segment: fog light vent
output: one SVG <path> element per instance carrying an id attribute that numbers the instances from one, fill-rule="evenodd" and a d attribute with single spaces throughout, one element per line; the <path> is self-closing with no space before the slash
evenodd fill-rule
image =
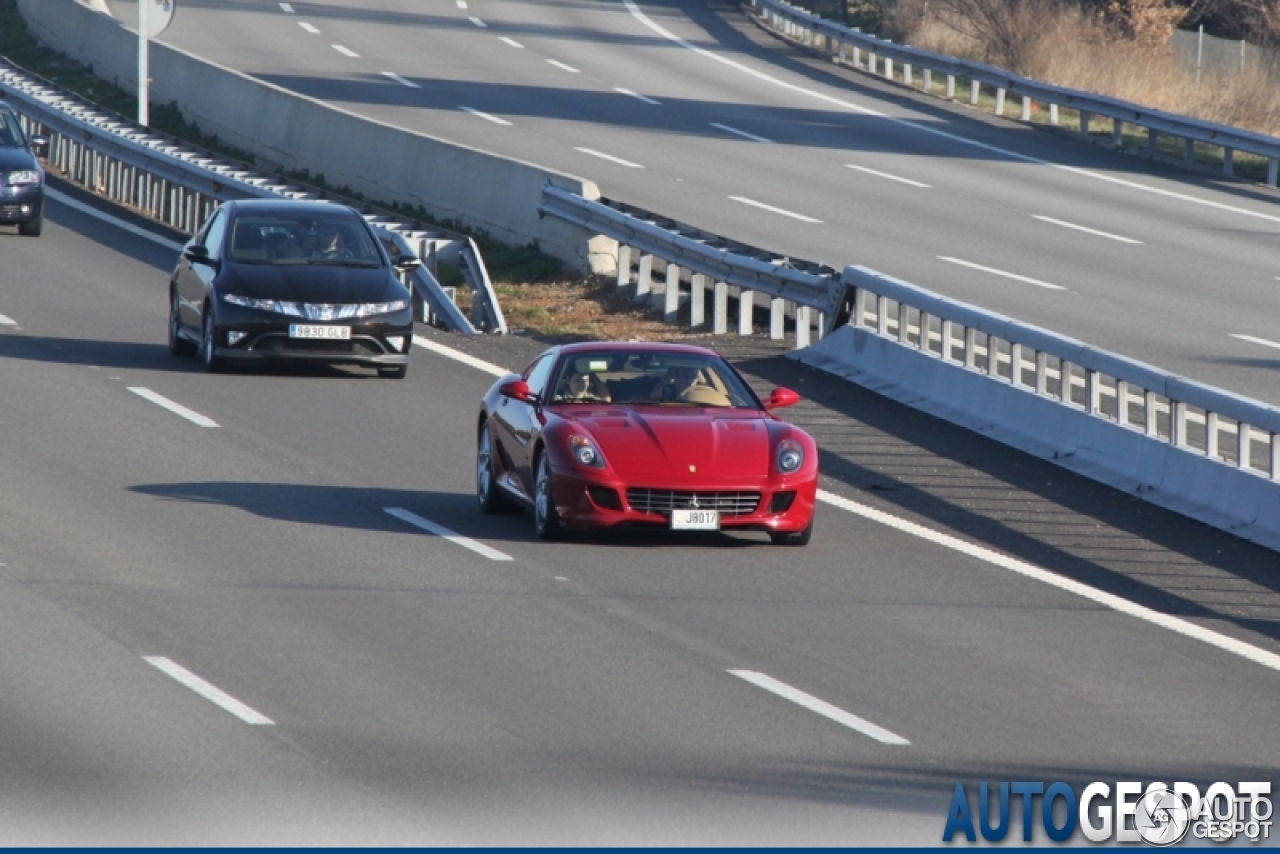
<path id="1" fill-rule="evenodd" d="M 769 513 L 784 513 L 788 511 L 792 505 L 796 496 L 796 491 L 782 491 L 774 494 L 769 505 Z"/>
<path id="2" fill-rule="evenodd" d="M 617 492 L 613 489 L 600 486 L 588 486 L 588 493 L 592 501 L 600 508 L 614 510 L 621 510 L 621 503 Z"/>
<path id="3" fill-rule="evenodd" d="M 403 352 L 405 344 L 405 336 L 388 336 L 386 339 L 388 345 L 398 352 Z"/>
<path id="4" fill-rule="evenodd" d="M 227 338 L 229 346 L 234 346 L 238 344 L 248 336 L 247 332 L 229 331 L 227 334 Z"/>

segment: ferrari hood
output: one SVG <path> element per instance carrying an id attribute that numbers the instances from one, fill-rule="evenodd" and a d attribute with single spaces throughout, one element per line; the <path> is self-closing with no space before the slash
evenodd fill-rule
<path id="1" fill-rule="evenodd" d="M 755 413 L 727 410 L 721 415 L 712 410 L 681 408 L 666 409 L 645 407 L 641 410 L 619 407 L 578 414 L 574 419 L 584 426 L 595 440 L 612 468 L 624 477 L 661 477 L 668 481 L 673 479 L 732 478 L 768 476 L 770 435 L 762 417 Z"/>

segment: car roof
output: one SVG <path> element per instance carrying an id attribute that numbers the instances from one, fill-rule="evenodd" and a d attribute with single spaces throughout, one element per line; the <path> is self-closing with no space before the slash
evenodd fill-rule
<path id="1" fill-rule="evenodd" d="M 275 199 L 246 199 L 233 202 L 235 214 L 251 213 L 256 214 L 277 214 L 288 215 L 309 214 L 315 216 L 359 216 L 358 212 L 346 205 L 310 200 Z"/>
<path id="2" fill-rule="evenodd" d="M 720 354 L 711 349 L 682 344 L 655 342 L 599 341 L 595 342 L 579 342 L 561 346 L 561 352 L 567 355 L 583 352 L 597 352 L 611 350 L 633 352 L 659 352 L 697 354 L 720 358 Z"/>

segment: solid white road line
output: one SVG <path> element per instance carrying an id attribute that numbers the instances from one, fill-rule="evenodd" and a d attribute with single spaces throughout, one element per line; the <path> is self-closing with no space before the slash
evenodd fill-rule
<path id="1" fill-rule="evenodd" d="M 582 147 L 574 147 L 577 151 L 633 169 L 644 169 L 643 165 L 635 163 L 591 149 Z"/>
<path id="2" fill-rule="evenodd" d="M 511 122 L 484 112 L 465 106 L 459 106 L 459 109 L 496 124 L 506 126 L 510 126 Z"/>
<path id="3" fill-rule="evenodd" d="M 314 35 L 320 33 L 320 30 L 308 22 L 299 22 L 299 27 L 308 33 Z"/>
<path id="4" fill-rule="evenodd" d="M 177 251 L 182 250 L 182 244 L 173 241 L 120 219 L 46 186 L 44 195 L 60 204 L 106 222 L 118 228 L 167 248 Z"/>
<path id="5" fill-rule="evenodd" d="M 652 105 L 661 105 L 661 102 L 627 89 L 619 87 L 614 87 L 614 91 L 628 96 Z"/>
<path id="6" fill-rule="evenodd" d="M 251 725 L 274 726 L 274 721 L 219 689 L 175 662 L 163 656 L 143 656 L 145 661 L 202 697 Z"/>
<path id="7" fill-rule="evenodd" d="M 418 346 L 430 351 L 462 363 L 494 376 L 503 377 L 513 372 L 489 362 L 477 358 L 463 352 L 431 340 L 422 336 L 414 335 L 413 342 Z"/>
<path id="8" fill-rule="evenodd" d="M 885 744 L 900 746 L 910 746 L 910 741 L 879 726 L 759 672 L 744 670 L 729 670 L 728 672 L 750 683 Z"/>
<path id="9" fill-rule="evenodd" d="M 579 73 L 579 69 L 576 68 L 554 59 L 547 59 L 546 61 L 554 66 L 571 73 Z"/>
<path id="10" fill-rule="evenodd" d="M 293 14 L 294 10 L 293 6 L 289 3 L 285 2 L 281 2 L 279 5 L 282 11 L 287 14 Z"/>
<path id="11" fill-rule="evenodd" d="M 389 71 L 383 71 L 382 75 L 406 87 L 417 89 L 421 88 L 419 85 L 399 75 Z"/>
<path id="12" fill-rule="evenodd" d="M 1188 621 L 1161 613 L 1025 562 L 898 517 L 820 489 L 817 496 L 819 500 L 863 517 L 1072 593 L 1089 600 L 1169 630 L 1201 641 L 1280 672 L 1280 655 L 1207 629 Z"/>
<path id="13" fill-rule="evenodd" d="M 1018 281 L 1053 290 L 1067 290 L 1065 287 L 1012 273 L 947 256 L 937 256 L 940 260 Z"/>
<path id="14" fill-rule="evenodd" d="M 383 508 L 385 512 L 414 526 L 472 551 L 494 561 L 511 561 L 512 557 L 475 540 L 458 534 L 452 530 L 419 516 L 401 508 Z"/>
<path id="15" fill-rule="evenodd" d="M 907 534 L 920 538 L 1073 593 L 1158 626 L 1198 640 L 1280 672 L 1280 656 L 1252 645 L 1174 617 L 1168 616 L 1024 562 L 893 515 L 820 489 L 817 493 L 818 500 Z M 496 375 L 515 373 L 455 350 L 415 336 L 415 342 L 440 354 Z"/>
<path id="16" fill-rule="evenodd" d="M 772 140 L 749 133 L 720 123 L 710 122 L 709 125 L 716 128 L 737 136 L 753 141 L 764 143 L 772 143 Z"/>
<path id="17" fill-rule="evenodd" d="M 1280 349 L 1280 342 L 1273 341 L 1245 334 L 1237 334 L 1233 333 L 1229 336 L 1240 340 L 1276 349 Z"/>
<path id="18" fill-rule="evenodd" d="M 350 58 L 359 58 L 359 54 L 344 46 L 339 44 L 334 44 L 330 46 L 338 52 Z"/>
<path id="19" fill-rule="evenodd" d="M 847 168 L 920 188 L 932 188 L 930 185 L 895 175 L 853 164 L 846 164 Z"/>
<path id="20" fill-rule="evenodd" d="M 1102 173 L 1058 163 L 964 137 L 914 120 L 894 117 L 827 94 L 804 88 L 777 78 L 716 53 L 689 43 L 654 22 L 643 13 L 633 0 L 624 0 L 625 5 L 633 16 L 645 26 L 662 37 L 690 51 L 788 91 L 860 114 L 879 118 L 887 122 L 1020 161 L 1049 167 L 1135 190 L 1249 217 L 1280 223 L 1280 215 L 1269 214 L 1142 184 Z"/>
<path id="21" fill-rule="evenodd" d="M 1076 224 L 1041 215 L 1032 215 L 1032 218 L 1048 223 L 1128 244 L 1142 245 L 1142 241 L 1121 236 L 1111 233 L 1094 229 Z"/>
<path id="22" fill-rule="evenodd" d="M 14 320 L 4 315 L 0 314 L 0 325 L 14 326 L 18 325 Z"/>
<path id="23" fill-rule="evenodd" d="M 509 37 L 503 36 L 498 39 L 512 47 L 519 49 L 523 49 L 523 45 L 517 41 Z"/>
<path id="24" fill-rule="evenodd" d="M 144 387 L 128 387 L 129 391 L 202 427 L 215 428 L 219 426 L 216 422 L 188 408 L 174 402 Z"/>
<path id="25" fill-rule="evenodd" d="M 810 217 L 740 196 L 729 196 L 730 199 L 741 203 L 785 216 L 808 223 L 821 224 L 821 220 Z"/>
<path id="26" fill-rule="evenodd" d="M 487 26 L 482 20 L 477 17 L 470 17 L 469 19 L 476 27 L 481 28 L 487 28 Z"/>

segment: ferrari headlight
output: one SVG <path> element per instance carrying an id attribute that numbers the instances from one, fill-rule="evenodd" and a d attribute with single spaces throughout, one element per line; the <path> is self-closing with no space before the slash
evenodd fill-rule
<path id="1" fill-rule="evenodd" d="M 364 304 L 359 305 L 356 312 L 356 316 L 361 317 L 367 317 L 376 315 L 393 313 L 405 309 L 408 305 L 407 300 L 397 300 L 392 302 Z"/>
<path id="2" fill-rule="evenodd" d="M 28 185 L 35 185 L 41 183 L 40 173 L 35 170 L 22 170 L 8 173 L 4 183 L 11 186 Z"/>
<path id="3" fill-rule="evenodd" d="M 604 458 L 593 441 L 586 436 L 579 434 L 569 435 L 568 442 L 569 450 L 575 460 L 582 465 L 594 468 L 604 468 Z"/>
<path id="4" fill-rule="evenodd" d="M 779 444 L 777 454 L 777 468 L 783 474 L 790 474 L 796 472 L 804 465 L 804 449 L 799 443 L 792 440 L 785 440 Z"/>

